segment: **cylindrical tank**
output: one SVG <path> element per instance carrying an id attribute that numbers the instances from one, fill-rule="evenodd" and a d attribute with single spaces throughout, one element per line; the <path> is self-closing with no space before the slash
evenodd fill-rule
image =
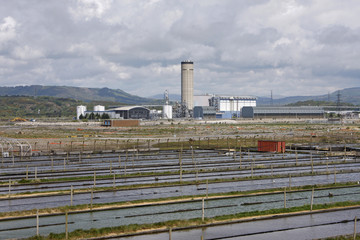
<path id="1" fill-rule="evenodd" d="M 172 106 L 170 105 L 164 105 L 163 108 L 163 118 L 166 119 L 172 119 Z"/>
<path id="2" fill-rule="evenodd" d="M 185 104 L 189 110 L 192 110 L 194 106 L 193 105 L 193 70 L 194 70 L 192 61 L 183 61 L 185 62 L 181 62 L 181 98 L 182 104 Z"/>
<path id="3" fill-rule="evenodd" d="M 94 111 L 105 111 L 105 106 L 100 105 L 96 105 L 95 107 L 94 105 Z"/>
<path id="4" fill-rule="evenodd" d="M 77 119 L 79 120 L 80 115 L 85 116 L 85 111 L 87 110 L 86 106 L 80 105 L 81 106 L 77 106 Z"/>

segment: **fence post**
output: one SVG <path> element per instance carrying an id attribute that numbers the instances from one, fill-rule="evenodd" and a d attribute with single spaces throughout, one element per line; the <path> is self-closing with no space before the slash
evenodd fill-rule
<path id="1" fill-rule="evenodd" d="M 204 221 L 205 210 L 204 207 L 204 198 L 202 198 L 202 221 Z"/>
<path id="2" fill-rule="evenodd" d="M 37 208 L 36 217 L 36 235 L 39 236 L 39 211 Z"/>
<path id="3" fill-rule="evenodd" d="M 73 206 L 73 185 L 71 185 L 70 194 L 70 199 L 71 197 L 70 202 L 71 200 L 70 205 Z"/>
<path id="4" fill-rule="evenodd" d="M 96 171 L 94 171 L 93 184 L 94 187 L 96 187 Z"/>
<path id="5" fill-rule="evenodd" d="M 354 230 L 353 239 L 356 240 L 357 231 L 356 228 L 357 221 L 357 217 L 355 215 L 354 224 Z"/>
<path id="6" fill-rule="evenodd" d="M 65 239 L 68 239 L 68 212 L 66 209 L 65 214 Z"/>
<path id="7" fill-rule="evenodd" d="M 314 193 L 314 188 L 312 188 L 311 201 L 311 206 L 310 211 L 314 210 L 313 209 L 313 205 Z"/>

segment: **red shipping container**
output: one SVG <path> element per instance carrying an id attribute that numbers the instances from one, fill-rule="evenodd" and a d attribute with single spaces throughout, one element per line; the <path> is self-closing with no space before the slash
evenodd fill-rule
<path id="1" fill-rule="evenodd" d="M 285 152 L 285 141 L 265 141 L 259 140 L 258 143 L 258 151 L 261 152 L 277 152 L 282 153 L 280 152 Z"/>

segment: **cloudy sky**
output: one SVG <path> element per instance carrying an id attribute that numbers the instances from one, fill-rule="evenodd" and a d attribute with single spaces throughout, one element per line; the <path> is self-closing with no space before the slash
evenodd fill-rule
<path id="1" fill-rule="evenodd" d="M 180 62 L 184 60 L 194 60 L 195 73 L 194 94 L 208 93 L 242 95 L 269 96 L 271 90 L 278 96 L 326 94 L 339 89 L 360 86 L 360 2 L 356 0 L 200 0 L 193 1 L 175 0 L 0 0 L 0 86 L 30 85 L 34 84 L 91 87 L 106 87 L 123 90 L 141 96 L 149 96 L 161 93 L 167 88 L 171 94 L 180 93 Z"/>

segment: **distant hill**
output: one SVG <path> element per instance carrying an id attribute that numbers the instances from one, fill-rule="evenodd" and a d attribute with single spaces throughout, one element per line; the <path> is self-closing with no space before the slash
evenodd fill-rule
<path id="1" fill-rule="evenodd" d="M 59 98 L 44 96 L 39 97 L 27 96 L 0 96 L 0 117 L 17 117 L 28 118 L 51 117 L 63 117 L 76 116 L 76 106 L 84 104 L 84 102 L 66 98 Z"/>
<path id="2" fill-rule="evenodd" d="M 299 101 L 295 103 L 291 103 L 286 105 L 287 106 L 336 106 L 337 104 L 336 102 L 320 101 L 312 100 L 308 100 L 306 101 Z M 353 104 L 349 103 L 342 102 L 341 105 L 344 106 L 354 106 Z"/>
<path id="3" fill-rule="evenodd" d="M 336 91 L 329 94 L 314 96 L 298 96 L 286 97 L 277 99 L 273 99 L 273 105 L 286 105 L 302 101 L 302 102 L 311 100 L 316 101 L 337 102 L 337 97 L 338 91 Z M 353 88 L 349 88 L 341 90 L 340 91 L 340 97 L 341 103 L 348 103 L 356 105 L 360 105 L 360 87 L 357 87 Z M 258 97 L 257 104 L 259 106 L 270 105 L 271 101 L 271 99 L 266 97 Z"/>
<path id="4" fill-rule="evenodd" d="M 176 101 L 180 102 L 181 100 L 181 95 L 177 94 L 169 94 L 169 100 L 172 102 L 176 102 Z M 155 99 L 164 100 L 164 94 L 159 94 L 151 96 L 148 98 Z"/>
<path id="5" fill-rule="evenodd" d="M 47 96 L 65 98 L 70 98 L 87 102 L 92 101 L 99 101 L 116 102 L 122 104 L 158 104 L 161 102 L 159 100 L 141 97 L 127 93 L 119 89 L 99 88 L 83 88 L 79 87 L 57 86 L 50 86 L 32 85 L 30 86 L 2 87 L 0 87 L 0 96 Z"/>
<path id="6" fill-rule="evenodd" d="M 103 105 L 107 110 L 111 107 L 118 106 L 118 103 L 114 102 L 98 101 L 85 102 L 69 98 L 60 98 L 45 96 L 40 96 L 36 97 L 32 96 L 0 96 L 0 117 L 15 117 L 30 118 L 53 117 L 72 117 L 76 116 L 76 107 L 80 105 L 86 105 L 88 110 L 92 110 L 95 105 Z"/>

